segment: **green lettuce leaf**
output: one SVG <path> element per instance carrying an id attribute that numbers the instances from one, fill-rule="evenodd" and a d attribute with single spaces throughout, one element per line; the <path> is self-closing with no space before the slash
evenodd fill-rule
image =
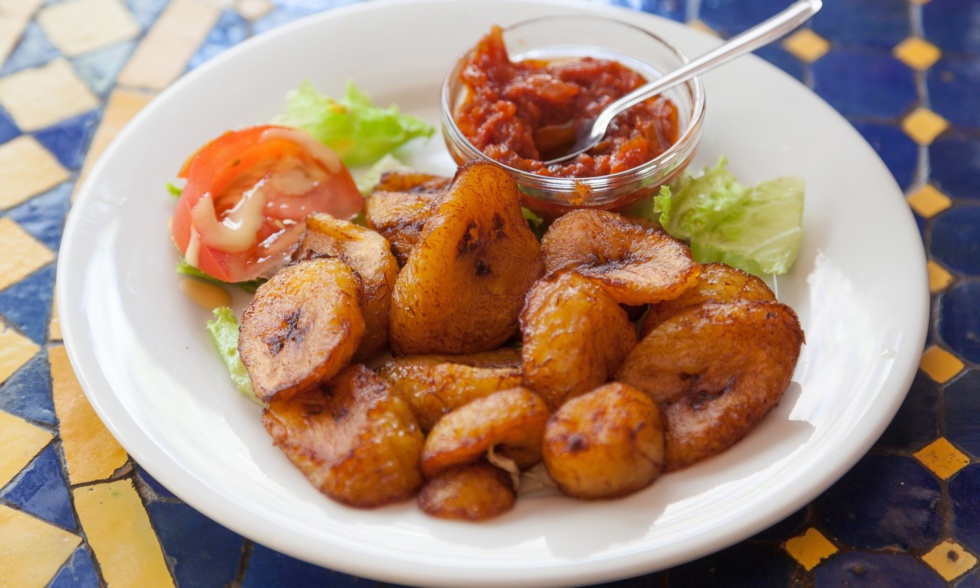
<path id="1" fill-rule="evenodd" d="M 261 404 L 256 395 L 245 367 L 240 358 L 238 350 L 239 323 L 232 309 L 228 307 L 218 307 L 213 310 L 214 319 L 207 321 L 206 326 L 218 351 L 228 370 L 232 380 L 239 392 L 255 402 Z"/>
<path id="2" fill-rule="evenodd" d="M 799 178 L 784 177 L 764 182 L 754 187 L 743 186 L 726 168 L 727 161 L 723 156 L 714 168 L 705 168 L 700 176 L 685 175 L 654 198 L 654 213 L 668 234 L 689 241 L 694 258 L 701 263 L 722 262 L 757 275 L 786 273 L 795 261 L 802 241 L 802 225 L 805 183 Z"/>
<path id="3" fill-rule="evenodd" d="M 355 86 L 352 82 L 348 82 L 345 97 L 338 100 L 320 93 L 307 81 L 303 81 L 298 89 L 287 94 L 287 111 L 272 122 L 302 129 L 337 152 L 346 165 L 353 166 L 370 164 L 408 141 L 418 137 L 431 137 L 435 129 L 416 116 L 401 113 L 396 105 L 380 108 L 373 105 L 369 96 Z"/>
<path id="4" fill-rule="evenodd" d="M 364 170 L 354 174 L 355 183 L 359 191 L 366 197 L 369 195 L 380 182 L 381 178 L 385 173 L 394 171 L 407 172 L 412 170 L 407 166 L 394 156 L 390 154 L 387 154 L 382 157 L 370 167 Z"/>

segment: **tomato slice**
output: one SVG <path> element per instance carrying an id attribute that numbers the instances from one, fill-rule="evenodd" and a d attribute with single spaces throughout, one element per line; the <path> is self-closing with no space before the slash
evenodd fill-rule
<path id="1" fill-rule="evenodd" d="M 337 218 L 350 219 L 362 209 L 363 199 L 349 172 L 336 154 L 303 131 L 276 125 L 262 125 L 226 133 L 208 143 L 186 160 L 177 176 L 186 180 L 171 223 L 172 238 L 189 263 L 214 278 L 229 282 L 247 281 L 262 277 L 268 277 L 288 261 L 305 229 L 304 219 L 312 212 L 326 212 Z"/>

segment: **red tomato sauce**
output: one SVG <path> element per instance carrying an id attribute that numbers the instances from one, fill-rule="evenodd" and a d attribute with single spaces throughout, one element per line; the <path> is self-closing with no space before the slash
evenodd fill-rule
<path id="1" fill-rule="evenodd" d="M 566 162 L 545 167 L 543 161 L 560 154 L 563 142 L 566 149 L 574 139 L 575 121 L 592 118 L 611 102 L 644 84 L 647 80 L 639 73 L 615 61 L 585 57 L 563 60 L 531 60 L 512 62 L 508 58 L 500 27 L 495 27 L 479 43 L 459 75 L 468 92 L 466 99 L 457 107 L 454 117 L 459 130 L 475 147 L 494 160 L 517 169 L 548 176 L 585 178 L 611 174 L 627 170 L 654 159 L 678 140 L 678 119 L 676 106 L 669 100 L 658 96 L 631 108 L 614 119 L 603 141 L 592 150 Z"/>

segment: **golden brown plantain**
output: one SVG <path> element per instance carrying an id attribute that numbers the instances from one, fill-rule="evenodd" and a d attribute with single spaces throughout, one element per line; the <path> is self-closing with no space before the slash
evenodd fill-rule
<path id="1" fill-rule="evenodd" d="M 490 162 L 478 161 L 461 167 L 446 192 L 436 204 L 418 243 L 399 275 L 394 288 L 390 331 L 391 347 L 396 354 L 469 353 L 498 348 L 517 332 L 519 315 L 526 292 L 543 271 L 539 244 L 522 216 L 519 194 L 515 181 L 503 168 Z"/>
<path id="2" fill-rule="evenodd" d="M 661 323 L 645 336 L 627 357 L 615 376 L 617 380 L 643 390 L 659 405 L 667 430 L 666 471 L 678 470 L 725 450 L 747 435 L 779 401 L 789 385 L 805 337 L 795 314 L 787 305 L 770 301 L 738 301 L 725 303 L 707 303 L 685 310 Z"/>
<path id="3" fill-rule="evenodd" d="M 315 257 L 335 257 L 348 264 L 360 281 L 360 305 L 365 324 L 365 334 L 352 361 L 363 361 L 374 356 L 387 347 L 391 292 L 398 273 L 398 265 L 390 250 L 388 242 L 376 232 L 346 220 L 336 219 L 326 213 L 314 213 L 306 218 L 306 231 L 299 247 L 298 259 L 309 259 Z"/>
<path id="4" fill-rule="evenodd" d="M 522 387 L 497 392 L 475 400 L 452 411 L 439 420 L 426 437 L 421 460 L 422 473 L 428 481 L 453 467 L 479 461 L 492 447 L 498 456 L 513 461 L 520 470 L 527 469 L 540 461 L 542 440 L 549 413 L 547 406 L 542 399 L 532 392 Z"/>
<path id="5" fill-rule="evenodd" d="M 353 365 L 339 374 L 324 387 L 306 391 L 288 398 L 275 397 L 263 413 L 262 422 L 276 444 L 317 489 L 334 500 L 359 508 L 373 508 L 408 499 L 421 487 L 422 481 L 419 465 L 423 436 L 410 410 L 372 371 L 361 365 Z"/>
<path id="6" fill-rule="evenodd" d="M 625 311 L 596 283 L 573 271 L 566 271 L 540 279 L 530 290 L 521 318 L 523 385 L 537 393 L 555 410 L 570 398 L 582 394 L 606 382 L 637 342 L 636 332 Z"/>
<path id="7" fill-rule="evenodd" d="M 430 214 L 433 202 L 445 189 L 451 178 L 413 172 L 389 172 L 384 174 L 379 183 L 365 201 L 365 218 L 367 225 L 387 239 L 400 266 L 405 264 L 411 251 L 414 247 Z"/>
<path id="8" fill-rule="evenodd" d="M 580 209 L 568 213 L 555 220 L 543 236 L 541 243 L 546 269 L 550 273 L 565 269 L 572 269 L 591 279 L 600 282 L 617 302 L 629 305 L 640 305 L 675 298 L 697 281 L 700 267 L 694 260 L 687 246 L 660 229 L 635 223 L 616 213 L 591 209 Z"/>
<path id="9" fill-rule="evenodd" d="M 498 516 L 512 509 L 516 501 L 516 493 L 508 473 L 484 461 L 477 462 L 453 468 L 432 479 L 423 486 L 418 496 L 418 504 L 423 512 L 437 518 L 476 521 L 484 520 Z"/>
<path id="10" fill-rule="evenodd" d="M 708 302 L 730 302 L 740 300 L 753 300 L 776 301 L 775 295 L 762 279 L 736 268 L 720 263 L 711 263 L 702 265 L 701 273 L 696 284 L 684 292 L 677 298 L 650 306 L 641 328 L 641 336 L 645 335 L 664 320 L 686 309 Z"/>
<path id="11" fill-rule="evenodd" d="M 549 474 L 564 494 L 581 499 L 604 499 L 625 496 L 648 486 L 660 476 L 664 462 L 664 432 L 659 410 L 650 397 L 635 388 L 619 383 L 609 383 L 567 402 L 551 416 L 545 430 L 543 460 Z"/>
<path id="12" fill-rule="evenodd" d="M 259 286 L 251 302 L 242 314 L 238 346 L 241 359 L 247 370 L 257 396 L 264 403 L 278 395 L 289 395 L 312 387 L 334 376 L 350 362 L 364 335 L 365 325 L 359 305 L 359 284 L 351 269 L 339 259 L 317 259 L 297 263 L 280 270 L 270 280 Z"/>
<path id="13" fill-rule="evenodd" d="M 443 415 L 473 400 L 501 390 L 513 388 L 521 385 L 521 372 L 519 367 L 480 367 L 453 362 L 445 359 L 453 356 L 406 356 L 389 360 L 376 370 L 408 404 L 423 430 L 430 430 Z M 495 352 L 486 352 L 487 357 L 484 361 L 494 361 L 489 354 Z"/>

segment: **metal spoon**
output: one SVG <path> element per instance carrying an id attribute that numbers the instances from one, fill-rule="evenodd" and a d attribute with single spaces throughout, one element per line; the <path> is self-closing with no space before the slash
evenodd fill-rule
<path id="1" fill-rule="evenodd" d="M 553 144 L 546 151 L 562 153 L 545 162 L 546 165 L 561 162 L 576 156 L 593 148 L 602 140 L 611 121 L 620 113 L 637 104 L 693 77 L 712 69 L 746 53 L 768 44 L 781 38 L 804 23 L 820 10 L 823 0 L 799 0 L 780 13 L 729 40 L 715 49 L 662 77 L 643 86 L 611 103 L 594 120 L 581 120 L 575 125 L 574 142 L 568 149 L 556 149 L 555 138 L 563 134 L 568 143 L 573 138 L 569 128 L 555 130 L 548 142 Z"/>

